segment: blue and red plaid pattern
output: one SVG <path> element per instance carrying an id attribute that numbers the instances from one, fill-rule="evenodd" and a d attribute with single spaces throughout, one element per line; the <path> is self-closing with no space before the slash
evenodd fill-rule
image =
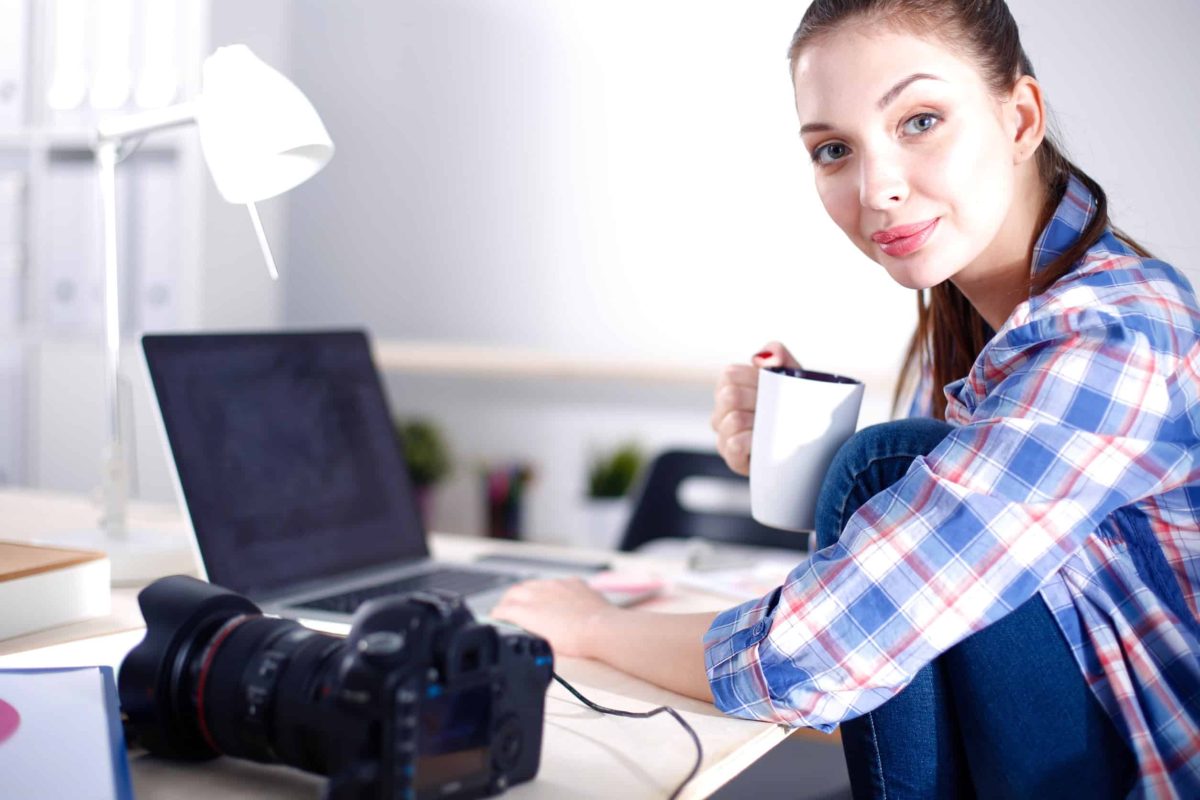
<path id="1" fill-rule="evenodd" d="M 1141 771 L 1135 796 L 1200 797 L 1200 423 L 1200 307 L 1187 280 L 1166 262 L 1140 257 L 1109 230 L 1052 289 L 1019 305 L 981 353 L 968 376 L 945 387 L 951 433 L 931 454 L 915 460 L 903 479 L 859 508 L 836 544 L 814 554 L 774 593 L 721 613 L 704 638 L 708 675 L 717 705 L 725 713 L 826 730 L 882 704 L 905 687 L 917 671 L 950 647 L 1040 594 L 1071 644 L 1082 674 L 1129 743 Z M 1073 177 L 1053 217 L 1038 239 L 1031 264 L 1035 273 L 1077 240 L 1096 210 L 1093 196 Z"/>

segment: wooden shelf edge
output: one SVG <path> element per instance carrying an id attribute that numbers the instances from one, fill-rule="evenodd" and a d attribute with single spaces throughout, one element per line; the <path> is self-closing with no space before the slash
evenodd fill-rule
<path id="1" fill-rule="evenodd" d="M 373 354 L 377 365 L 383 372 L 405 372 L 474 378 L 527 379 L 591 381 L 613 381 L 713 388 L 725 364 L 719 363 L 698 363 L 591 356 L 578 357 L 538 350 L 508 347 L 380 339 L 373 342 Z M 896 376 L 880 372 L 855 375 L 865 382 L 869 390 L 890 390 Z"/>
<path id="2" fill-rule="evenodd" d="M 529 379 L 554 379 L 634 382 L 699 386 L 714 386 L 722 366 L 714 364 L 694 365 L 679 362 L 636 360 L 589 356 L 576 357 L 529 349 L 377 339 L 373 344 L 376 363 L 382 371 L 400 371 L 468 377 Z"/>

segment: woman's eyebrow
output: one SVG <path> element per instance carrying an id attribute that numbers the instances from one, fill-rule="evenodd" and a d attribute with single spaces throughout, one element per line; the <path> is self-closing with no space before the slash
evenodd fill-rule
<path id="1" fill-rule="evenodd" d="M 877 108 L 882 111 L 895 100 L 908 86 L 916 81 L 924 79 L 943 81 L 945 80 L 930 73 L 915 73 L 902 79 L 889 90 L 877 103 Z M 833 130 L 833 126 L 826 123 L 807 123 L 800 128 L 800 135 L 810 132 L 827 132 Z"/>
<path id="2" fill-rule="evenodd" d="M 877 106 L 878 110 L 883 110 L 898 97 L 900 93 L 912 83 L 918 80 L 927 79 L 942 81 L 945 80 L 937 76 L 926 73 L 914 73 L 901 80 L 878 101 Z"/>

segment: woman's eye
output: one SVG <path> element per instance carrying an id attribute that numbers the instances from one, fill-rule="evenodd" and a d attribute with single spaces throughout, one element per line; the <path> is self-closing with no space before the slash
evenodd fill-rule
<path id="1" fill-rule="evenodd" d="M 816 148 L 811 155 L 812 161 L 819 164 L 830 164 L 843 157 L 847 149 L 845 145 L 840 143 L 830 143 Z M 827 158 L 823 157 L 826 155 L 830 156 Z"/>
<path id="2" fill-rule="evenodd" d="M 811 152 L 811 158 L 814 163 L 821 165 L 831 165 L 838 161 L 842 160 L 849 151 L 846 145 L 838 142 L 832 142 L 820 146 Z M 926 133 L 936 127 L 942 120 L 941 115 L 930 112 L 916 114 L 904 123 L 904 132 L 909 135 L 918 135 Z"/>
<path id="3" fill-rule="evenodd" d="M 941 118 L 939 115 L 931 113 L 923 113 L 914 116 L 905 122 L 904 129 L 905 133 L 918 134 L 924 133 L 935 127 L 940 122 Z"/>

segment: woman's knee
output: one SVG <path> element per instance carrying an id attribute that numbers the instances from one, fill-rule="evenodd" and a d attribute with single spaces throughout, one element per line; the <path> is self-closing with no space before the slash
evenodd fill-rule
<path id="1" fill-rule="evenodd" d="M 959 725 L 973 733 L 964 743 L 976 781 L 989 786 L 1007 786 L 1012 796 L 1126 797 L 1136 777 L 1136 761 L 1126 742 L 1084 679 L 1069 643 L 1040 595 L 1036 595 L 1000 620 L 958 643 L 939 658 L 949 684 Z"/>
<path id="2" fill-rule="evenodd" d="M 818 547 L 825 547 L 836 541 L 844 524 L 863 502 L 899 480 L 915 457 L 929 453 L 953 429 L 948 423 L 928 418 L 915 418 L 882 423 L 866 427 L 852 435 L 836 453 L 826 474 L 817 505 L 816 523 Z"/>

